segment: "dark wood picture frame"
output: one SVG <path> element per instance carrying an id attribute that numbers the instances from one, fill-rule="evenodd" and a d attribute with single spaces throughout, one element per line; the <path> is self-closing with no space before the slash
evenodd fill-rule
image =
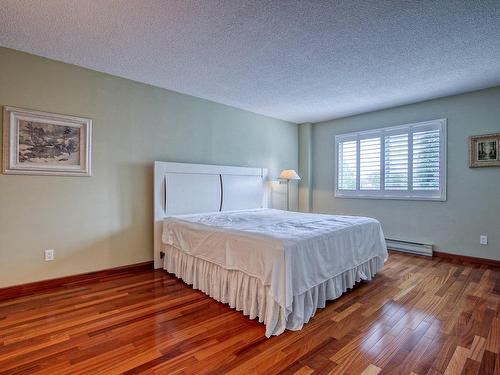
<path id="1" fill-rule="evenodd" d="M 500 132 L 495 134 L 490 134 L 474 136 L 469 136 L 469 168 L 488 167 L 500 167 Z"/>

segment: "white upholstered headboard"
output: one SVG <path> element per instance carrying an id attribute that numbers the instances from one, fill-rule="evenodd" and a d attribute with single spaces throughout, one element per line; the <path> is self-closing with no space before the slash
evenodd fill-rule
<path id="1" fill-rule="evenodd" d="M 160 256 L 162 245 L 161 237 L 162 233 L 162 222 L 167 217 L 173 215 L 246 209 L 268 207 L 268 197 L 267 168 L 257 168 L 178 163 L 154 161 L 154 257 L 155 269 L 163 266 L 163 261 Z"/>

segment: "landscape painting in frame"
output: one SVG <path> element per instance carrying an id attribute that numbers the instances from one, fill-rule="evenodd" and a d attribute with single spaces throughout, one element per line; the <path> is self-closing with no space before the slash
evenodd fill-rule
<path id="1" fill-rule="evenodd" d="M 85 176 L 91 176 L 91 133 L 92 121 L 87 118 L 55 114 L 11 107 L 4 107 L 3 138 L 3 172 L 7 174 L 27 174 L 50 175 Z"/>
<path id="2" fill-rule="evenodd" d="M 492 134 L 470 137 L 469 142 L 469 149 L 470 167 L 500 167 L 500 133 L 498 134 Z"/>

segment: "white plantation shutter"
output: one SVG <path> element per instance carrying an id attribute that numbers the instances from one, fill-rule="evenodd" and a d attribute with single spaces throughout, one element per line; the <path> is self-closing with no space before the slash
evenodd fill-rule
<path id="1" fill-rule="evenodd" d="M 380 167 L 381 163 L 380 146 L 380 137 L 375 138 L 361 139 L 360 142 L 360 190 L 380 190 Z"/>
<path id="2" fill-rule="evenodd" d="M 346 141 L 339 144 L 340 149 L 339 150 L 338 163 L 339 167 L 338 182 L 340 189 L 345 190 L 355 190 L 357 185 L 356 179 L 357 175 L 357 141 Z"/>
<path id="3" fill-rule="evenodd" d="M 422 131 L 413 133 L 413 190 L 439 190 L 440 176 L 440 133 L 438 129 L 431 129 L 433 130 Z"/>
<path id="4" fill-rule="evenodd" d="M 395 199 L 415 199 L 446 200 L 446 119 L 418 123 L 373 130 L 336 136 L 336 150 L 337 170 L 335 195 L 341 197 L 388 198 Z"/>
<path id="5" fill-rule="evenodd" d="M 405 134 L 389 135 L 385 136 L 385 190 L 408 190 L 408 133 L 404 133 Z"/>

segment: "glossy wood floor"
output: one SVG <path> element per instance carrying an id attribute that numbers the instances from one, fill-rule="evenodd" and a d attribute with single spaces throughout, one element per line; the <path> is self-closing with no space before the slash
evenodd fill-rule
<path id="1" fill-rule="evenodd" d="M 500 270 L 484 266 L 427 259 L 392 253 L 389 262 L 373 281 L 362 284 L 321 310 L 302 331 L 286 333 L 266 340 L 263 326 L 194 290 L 162 271 L 150 271 L 104 278 L 93 282 L 76 284 L 41 294 L 0 302 L 0 374 L 109 374 L 126 373 L 189 374 L 200 373 L 223 374 L 281 373 L 290 374 L 500 374 Z"/>

